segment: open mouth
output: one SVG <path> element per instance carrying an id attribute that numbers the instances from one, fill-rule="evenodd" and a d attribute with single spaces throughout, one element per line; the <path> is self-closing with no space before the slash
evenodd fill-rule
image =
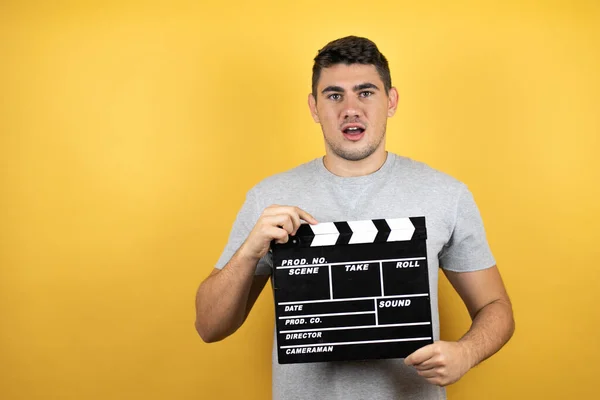
<path id="1" fill-rule="evenodd" d="M 344 134 L 353 135 L 360 134 L 364 132 L 364 129 L 360 127 L 348 127 L 343 130 Z"/>
<path id="2" fill-rule="evenodd" d="M 342 130 L 343 133 L 345 138 L 354 141 L 361 139 L 365 131 L 365 128 L 361 126 L 357 125 L 351 125 L 344 127 Z"/>

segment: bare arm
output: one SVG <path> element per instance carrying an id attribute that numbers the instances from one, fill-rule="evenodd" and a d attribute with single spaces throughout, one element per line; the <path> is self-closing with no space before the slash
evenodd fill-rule
<path id="1" fill-rule="evenodd" d="M 471 367 L 475 366 L 497 352 L 513 336 L 515 325 L 511 302 L 503 284 L 501 277 L 496 266 L 480 271 L 460 273 L 449 271 L 445 271 L 446 276 L 464 302 L 472 319 L 472 324 L 469 330 L 459 341 L 468 348 Z"/>
<path id="2" fill-rule="evenodd" d="M 198 333 L 205 342 L 213 342 L 221 340 L 232 334 L 242 325 L 268 280 L 269 276 L 255 276 L 256 267 L 260 259 L 266 255 L 273 240 L 282 243 L 286 243 L 290 235 L 295 234 L 301 223 L 301 219 L 314 224 L 318 222 L 310 215 L 297 207 L 279 206 L 275 205 L 268 208 L 263 212 L 246 240 L 232 257 L 222 270 L 214 269 L 208 277 L 199 286 L 196 296 L 196 317 L 195 326 Z"/>
<path id="3" fill-rule="evenodd" d="M 457 342 L 449 342 L 439 341 L 418 350 L 405 359 L 405 363 L 414 366 L 419 374 L 425 378 L 431 383 L 443 386 L 456 382 L 470 369 L 495 353 L 509 340 L 515 330 L 512 307 L 496 265 L 494 267 L 478 271 L 461 273 L 445 270 L 445 274 L 464 302 L 472 319 L 472 325 L 466 334 Z"/>
<path id="4" fill-rule="evenodd" d="M 243 324 L 268 280 L 269 275 L 253 275 L 256 264 L 243 259 L 238 252 L 222 270 L 215 268 L 198 289 L 196 296 L 196 329 L 202 339 L 208 343 L 221 340 L 232 334 Z"/>

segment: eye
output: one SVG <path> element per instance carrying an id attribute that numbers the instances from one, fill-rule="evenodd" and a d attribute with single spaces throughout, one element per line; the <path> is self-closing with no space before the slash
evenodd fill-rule
<path id="1" fill-rule="evenodd" d="M 359 96 L 364 98 L 372 96 L 375 93 L 371 91 L 363 91 L 359 93 Z"/>
<path id="2" fill-rule="evenodd" d="M 329 95 L 328 94 L 327 98 L 332 100 L 337 101 L 341 99 L 341 94 L 337 93 L 333 93 Z"/>

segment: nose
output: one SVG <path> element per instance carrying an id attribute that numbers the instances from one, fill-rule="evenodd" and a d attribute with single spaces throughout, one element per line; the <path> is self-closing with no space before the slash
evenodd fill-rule
<path id="1" fill-rule="evenodd" d="M 345 100 L 343 110 L 343 115 L 344 119 L 347 119 L 356 117 L 360 117 L 361 114 L 359 101 L 353 96 L 348 96 Z"/>

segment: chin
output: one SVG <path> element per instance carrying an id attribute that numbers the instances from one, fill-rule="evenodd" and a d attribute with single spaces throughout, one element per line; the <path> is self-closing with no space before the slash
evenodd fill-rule
<path id="1" fill-rule="evenodd" d="M 344 151 L 335 152 L 338 156 L 348 161 L 361 161 L 371 156 L 371 155 L 375 152 L 370 149 L 367 148 L 362 150 Z"/>

